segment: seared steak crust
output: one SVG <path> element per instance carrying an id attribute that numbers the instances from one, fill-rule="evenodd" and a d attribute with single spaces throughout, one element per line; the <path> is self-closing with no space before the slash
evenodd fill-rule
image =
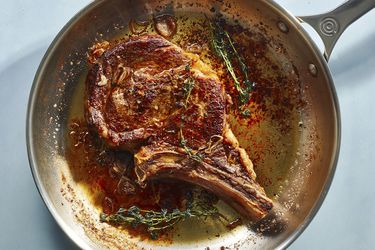
<path id="1" fill-rule="evenodd" d="M 92 64 L 86 82 L 86 119 L 107 143 L 113 147 L 129 150 L 135 153 L 135 167 L 139 184 L 146 185 L 148 180 L 156 178 L 176 178 L 203 186 L 229 202 L 233 207 L 246 216 L 258 219 L 266 215 L 272 208 L 272 201 L 266 197 L 264 190 L 255 180 L 256 176 L 251 162 L 245 150 L 239 147 L 238 142 L 226 122 L 226 95 L 224 89 L 215 72 L 202 62 L 197 55 L 187 53 L 177 46 L 157 35 L 147 35 L 129 39 L 110 48 L 106 43 L 104 48 L 96 46 L 91 59 Z"/>
<path id="2" fill-rule="evenodd" d="M 107 50 L 101 57 L 96 59 L 87 79 L 87 118 L 90 124 L 94 125 L 103 139 L 110 145 L 130 150 L 136 149 L 151 135 L 164 126 L 165 120 L 173 111 L 177 98 L 174 94 L 175 90 L 181 87 L 176 81 L 172 81 L 176 71 L 182 71 L 191 59 L 184 55 L 180 48 L 159 37 L 153 36 L 145 36 L 136 39 L 132 39 Z"/>
<path id="3" fill-rule="evenodd" d="M 140 184 L 146 184 L 146 181 L 157 178 L 173 178 L 195 183 L 209 190 L 226 201 L 239 212 L 245 216 L 256 220 L 261 218 L 266 215 L 268 211 L 272 209 L 272 202 L 266 197 L 263 189 L 255 180 L 255 174 L 252 170 L 252 165 L 247 156 L 241 155 L 241 148 L 236 147 L 231 140 L 226 140 L 226 135 L 222 138 L 217 137 L 211 144 L 211 146 L 202 147 L 199 152 L 202 156 L 200 160 L 186 155 L 186 152 L 179 147 L 170 144 L 164 141 L 155 142 L 142 148 L 135 156 L 137 166 L 136 173 Z"/>

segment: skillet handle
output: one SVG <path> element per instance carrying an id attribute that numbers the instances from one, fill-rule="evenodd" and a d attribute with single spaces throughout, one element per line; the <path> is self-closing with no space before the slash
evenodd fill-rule
<path id="1" fill-rule="evenodd" d="M 317 32 L 323 41 L 325 47 L 324 58 L 328 61 L 334 47 L 338 39 L 348 26 L 375 7 L 375 0 L 349 0 L 332 11 L 318 15 L 307 16 L 297 17 L 301 22 L 305 22 L 312 26 Z"/>

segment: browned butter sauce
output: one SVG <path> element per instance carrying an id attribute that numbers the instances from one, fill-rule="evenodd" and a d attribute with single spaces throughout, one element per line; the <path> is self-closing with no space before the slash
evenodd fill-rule
<path id="1" fill-rule="evenodd" d="M 244 60 L 249 69 L 249 77 L 255 84 L 250 100 L 246 107 L 250 110 L 250 117 L 242 117 L 238 111 L 238 97 L 232 80 L 221 60 L 216 57 L 211 48 L 209 23 L 205 16 L 185 15 L 174 16 L 177 23 L 177 33 L 169 39 L 189 52 L 198 54 L 204 62 L 211 66 L 217 73 L 225 85 L 227 92 L 231 97 L 233 104 L 228 108 L 230 124 L 242 147 L 246 149 L 254 164 L 254 168 L 257 174 L 257 180 L 265 189 L 268 196 L 275 199 L 281 191 L 293 158 L 287 155 L 298 147 L 299 131 L 299 112 L 304 105 L 301 99 L 298 72 L 291 66 L 281 62 L 274 55 L 283 50 L 282 46 L 269 40 L 259 31 L 263 28 L 258 25 L 245 30 L 239 23 L 226 24 L 225 28 L 235 42 L 236 48 Z M 67 133 L 68 146 L 66 156 L 75 181 L 83 185 L 92 199 L 92 202 L 106 213 L 114 213 L 121 207 L 128 208 L 135 205 L 143 209 L 159 210 L 163 208 L 171 209 L 184 207 L 187 195 L 194 185 L 172 180 L 162 180 L 150 182 L 144 190 L 136 184 L 136 177 L 133 170 L 133 156 L 128 152 L 112 150 L 105 146 L 96 135 L 90 131 L 84 119 L 83 103 L 84 99 L 84 87 L 85 75 L 82 80 L 78 85 L 74 98 L 70 116 L 69 125 L 70 129 Z M 122 34 L 115 38 L 119 40 L 135 35 L 125 29 Z M 154 27 L 151 23 L 143 30 L 143 33 L 155 33 Z M 130 231 L 138 236 L 145 231 L 141 229 Z M 230 225 L 239 224 L 240 219 Z"/>

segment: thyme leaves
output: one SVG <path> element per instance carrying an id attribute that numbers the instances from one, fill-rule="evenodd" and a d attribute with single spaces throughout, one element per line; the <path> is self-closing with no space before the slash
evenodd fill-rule
<path id="1" fill-rule="evenodd" d="M 159 211 L 149 210 L 143 210 L 136 206 L 133 206 L 128 209 L 121 208 L 114 214 L 101 213 L 99 221 L 118 226 L 130 226 L 134 228 L 143 227 L 146 229 L 152 239 L 157 239 L 160 232 L 171 228 L 178 223 L 182 221 L 193 217 L 205 220 L 210 217 L 215 218 L 223 218 L 227 220 L 224 216 L 220 214 L 216 206 L 208 199 L 202 196 L 189 199 L 185 210 L 175 209 L 171 210 L 163 209 Z"/>
<path id="2" fill-rule="evenodd" d="M 250 111 L 242 107 L 247 104 L 250 99 L 250 94 L 253 90 L 254 82 L 250 81 L 248 73 L 249 69 L 244 60 L 237 50 L 232 39 L 228 33 L 223 27 L 225 23 L 221 23 L 220 20 L 210 21 L 210 26 L 212 33 L 212 46 L 214 50 L 218 57 L 222 59 L 227 70 L 234 82 L 234 86 L 239 95 L 240 110 L 240 114 L 246 117 L 250 116 Z M 235 62 L 239 66 L 239 70 L 242 75 L 242 82 L 237 75 L 234 66 Z"/>
<path id="3" fill-rule="evenodd" d="M 195 82 L 193 78 L 189 77 L 184 82 L 183 89 L 183 93 L 185 98 L 184 107 L 187 108 L 190 96 L 193 89 L 195 85 Z"/>
<path id="4" fill-rule="evenodd" d="M 184 108 L 187 109 L 190 96 L 192 91 L 195 86 L 195 81 L 193 77 L 191 75 L 191 68 L 190 64 L 187 64 L 185 68 L 185 72 L 186 70 L 188 74 L 188 77 L 184 80 L 184 84 L 182 87 L 182 92 L 185 100 L 183 104 Z"/>
<path id="5" fill-rule="evenodd" d="M 242 110 L 241 109 L 240 114 L 244 117 L 250 117 L 251 115 L 251 114 L 250 110 L 246 109 Z"/>
<path id="6" fill-rule="evenodd" d="M 223 140 L 223 137 L 219 135 L 212 135 L 210 139 L 206 145 L 204 145 L 197 150 L 194 150 L 187 146 L 187 141 L 184 136 L 181 128 L 180 131 L 180 144 L 184 150 L 187 155 L 193 160 L 198 162 L 202 162 L 206 156 L 207 155 L 211 154 L 216 147 L 220 145 L 220 144 Z"/>
<path id="7" fill-rule="evenodd" d="M 183 134 L 182 129 L 180 129 L 180 144 L 183 148 L 186 154 L 193 160 L 197 162 L 202 162 L 205 156 L 198 151 L 196 151 L 187 146 L 187 140 L 185 138 Z"/>

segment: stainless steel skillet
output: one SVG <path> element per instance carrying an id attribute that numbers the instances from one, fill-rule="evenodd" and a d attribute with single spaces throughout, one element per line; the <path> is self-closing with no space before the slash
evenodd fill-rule
<path id="1" fill-rule="evenodd" d="M 154 248 L 177 249 L 205 248 L 216 249 L 222 246 L 233 248 L 285 248 L 304 230 L 319 208 L 327 192 L 333 176 L 338 156 L 340 137 L 340 122 L 338 105 L 332 79 L 326 62 L 338 38 L 348 25 L 374 7 L 375 3 L 370 0 L 349 1 L 334 11 L 324 15 L 296 18 L 272 1 L 133 1 L 112 0 L 108 1 L 95 1 L 75 16 L 58 35 L 48 50 L 37 72 L 30 96 L 27 123 L 27 140 L 30 163 L 36 184 L 48 208 L 61 227 L 77 245 L 83 248 Z M 175 241 L 172 245 L 132 238 L 120 231 L 98 222 L 98 210 L 93 206 L 80 185 L 74 181 L 65 158 L 67 125 L 72 113 L 79 112 L 79 108 L 73 108 L 79 83 L 86 72 L 86 51 L 95 41 L 119 36 L 132 18 L 162 13 L 203 13 L 210 16 L 212 6 L 229 18 L 236 16 L 244 26 L 252 27 L 269 38 L 271 42 L 267 46 L 274 56 L 273 60 L 279 62 L 285 74 L 298 71 L 301 93 L 308 104 L 300 115 L 303 119 L 303 129 L 293 141 L 293 146 L 287 146 L 288 175 L 281 193 L 275 198 L 289 213 L 284 215 L 289 219 L 286 230 L 278 234 L 263 236 L 255 233 L 244 226 L 230 232 L 222 234 L 219 238 L 194 236 Z M 301 19 L 310 23 L 322 37 L 326 47 L 325 59 L 300 24 Z M 245 148 L 249 147 L 245 142 L 251 140 L 250 135 L 245 133 L 240 140 Z"/>

